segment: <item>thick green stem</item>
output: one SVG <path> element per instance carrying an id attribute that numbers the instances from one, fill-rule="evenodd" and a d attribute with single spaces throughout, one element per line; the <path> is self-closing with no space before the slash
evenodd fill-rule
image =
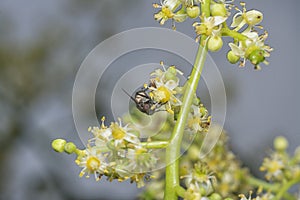
<path id="1" fill-rule="evenodd" d="M 297 177 L 297 178 L 285 183 L 286 184 L 283 184 L 281 188 L 273 200 L 280 200 L 291 187 L 296 184 L 300 182 L 300 177 Z"/>
<path id="2" fill-rule="evenodd" d="M 209 17 L 210 15 L 210 4 L 211 4 L 210 0 L 204 0 L 201 4 L 202 15 L 206 16 L 204 17 Z"/>
<path id="3" fill-rule="evenodd" d="M 190 111 L 190 108 L 192 104 L 194 95 L 196 91 L 201 75 L 202 70 L 204 65 L 207 53 L 207 46 L 205 42 L 204 47 L 199 46 L 194 65 L 191 75 L 188 81 L 187 87 L 184 94 L 180 113 L 179 114 L 174 128 L 170 139 L 170 143 L 166 150 L 166 165 L 167 163 L 166 172 L 166 183 L 164 200 L 178 200 L 178 195 L 175 189 L 179 187 L 179 163 L 178 159 L 180 155 L 180 149 L 186 123 L 188 115 Z"/>

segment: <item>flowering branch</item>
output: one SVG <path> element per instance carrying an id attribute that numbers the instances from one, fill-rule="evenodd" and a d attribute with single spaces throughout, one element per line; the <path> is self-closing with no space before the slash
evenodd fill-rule
<path id="1" fill-rule="evenodd" d="M 265 59 L 270 56 L 272 48 L 264 43 L 269 35 L 265 30 L 262 34 L 259 29 L 264 14 L 257 10 L 247 10 L 245 3 L 240 3 L 242 10 L 230 3 L 234 1 L 218 0 L 161 0 L 160 4 L 154 3 L 153 7 L 160 10 L 153 16 L 162 26 L 167 20 L 172 20 L 172 28 L 175 29 L 175 22 L 182 22 L 189 18 L 201 20 L 193 23 L 196 34 L 196 42 L 200 41 L 193 68 L 188 80 L 183 87 L 180 87 L 178 74 L 183 74 L 174 66 L 165 67 L 161 61 L 162 70 L 158 68 L 150 74 L 149 81 L 137 90 L 131 98 L 136 105 L 137 111 L 149 115 L 162 111 L 168 114 L 164 127 L 155 136 L 151 137 L 145 142 L 140 137 L 141 131 L 124 116 L 125 126 L 120 118 L 117 122 L 111 122 L 109 126 L 105 125 L 103 117 L 101 127 L 91 127 L 87 130 L 92 133 L 92 137 L 88 142 L 83 150 L 77 148 L 74 144 L 58 138 L 51 143 L 54 151 L 77 155 L 75 162 L 82 168 L 79 177 L 93 175 L 97 181 L 104 175 L 110 181 L 114 180 L 136 182 L 137 187 L 144 187 L 144 180 L 153 176 L 148 176 L 148 172 L 154 169 L 159 159 L 154 149 L 165 149 L 165 158 L 166 165 L 164 180 L 155 185 L 154 195 L 145 199 L 154 199 L 177 200 L 179 196 L 185 200 L 211 199 L 216 200 L 222 199 L 231 200 L 238 191 L 242 191 L 250 186 L 260 188 L 262 192 L 257 194 L 256 200 L 261 199 L 279 200 L 283 197 L 289 200 L 296 199 L 287 192 L 294 185 L 300 183 L 300 148 L 293 158 L 289 157 L 285 151 L 287 147 L 287 141 L 281 138 L 277 139 L 274 146 L 276 150 L 270 157 L 265 159 L 260 169 L 266 172 L 266 182 L 250 175 L 248 171 L 244 169 L 236 157 L 226 146 L 226 137 L 224 132 L 220 140 L 209 156 L 201 159 L 199 147 L 203 141 L 203 132 L 214 131 L 214 127 L 210 125 L 211 116 L 198 97 L 196 93 L 208 51 L 214 52 L 220 50 L 223 45 L 223 37 L 232 37 L 232 42 L 228 44 L 231 49 L 227 54 L 227 60 L 233 64 L 240 62 L 240 66 L 245 66 L 246 61 L 250 61 L 256 69 L 260 69 L 260 63 L 268 63 Z M 182 158 L 180 163 L 179 160 L 183 137 L 186 131 L 196 133 L 197 138 Z M 237 11 L 233 16 L 231 25 L 229 27 L 226 22 L 231 14 L 233 8 Z M 251 200 L 251 192 L 248 199 L 245 195 L 240 195 L 240 200 Z M 167 141 L 164 132 L 171 132 L 171 136 Z M 184 179 L 186 189 L 182 187 Z M 134 113 L 139 119 L 139 113 Z M 164 194 L 158 193 L 160 189 Z"/>

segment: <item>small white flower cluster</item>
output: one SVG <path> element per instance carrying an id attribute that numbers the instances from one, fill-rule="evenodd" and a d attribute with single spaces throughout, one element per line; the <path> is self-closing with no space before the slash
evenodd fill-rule
<path id="1" fill-rule="evenodd" d="M 192 112 L 190 113 L 189 114 L 187 122 L 187 128 L 197 133 L 198 132 L 207 132 L 210 126 L 211 120 L 211 116 L 209 116 L 209 114 L 207 110 L 203 105 L 204 104 L 201 104 L 197 105 L 192 105 Z"/>
<path id="2" fill-rule="evenodd" d="M 254 66 L 255 70 L 259 70 L 262 68 L 258 65 L 261 63 L 268 64 L 268 62 L 264 59 L 270 56 L 270 52 L 274 49 L 264 43 L 267 38 L 268 34 L 265 30 L 263 34 L 259 35 L 258 29 L 263 29 L 263 27 L 258 25 L 263 21 L 263 14 L 259 11 L 255 10 L 251 10 L 247 11 L 245 5 L 245 3 L 241 3 L 243 10 L 235 9 L 239 11 L 233 16 L 233 21 L 230 27 L 234 28 L 234 31 L 241 31 L 241 34 L 248 38 L 244 41 L 236 41 L 232 43 L 229 43 L 231 50 L 228 54 L 227 59 L 232 63 L 236 63 L 241 59 L 240 65 L 241 67 L 245 66 L 246 60 L 249 60 Z"/>
<path id="3" fill-rule="evenodd" d="M 154 15 L 155 20 L 159 21 L 162 26 L 167 20 L 172 19 L 172 26 L 174 30 L 175 28 L 175 22 L 182 22 L 186 20 L 188 18 L 195 18 L 199 16 L 200 12 L 200 8 L 199 6 L 200 0 L 161 0 L 160 4 L 153 4 L 154 9 L 155 8 L 159 8 L 160 10 L 159 12 Z"/>
<path id="4" fill-rule="evenodd" d="M 183 95 L 184 92 L 189 83 L 187 82 L 182 88 L 179 84 L 180 80 L 178 76 L 184 74 L 173 65 L 166 68 L 163 62 L 161 62 L 162 69 L 157 69 L 150 74 L 149 85 L 145 84 L 145 95 L 151 99 L 147 99 L 148 104 L 150 101 L 152 106 L 148 106 L 153 112 L 162 111 L 166 111 L 174 116 L 175 121 L 176 120 L 181 108 Z M 207 110 L 195 94 L 193 104 L 187 120 L 186 130 L 191 131 L 194 133 L 207 132 L 210 125 L 211 119 Z M 144 102 L 141 98 L 138 103 L 136 102 L 138 108 L 140 102 Z M 145 112 L 147 114 L 152 114 L 152 112 Z M 146 98 L 144 101 L 146 102 Z"/>
<path id="5" fill-rule="evenodd" d="M 299 178 L 300 176 L 300 162 L 299 158 L 296 157 L 300 156 L 296 154 L 296 151 L 294 157 L 290 157 L 285 151 L 281 151 L 275 150 L 277 151 L 272 152 L 270 156 L 265 158 L 261 167 L 260 166 L 260 170 L 266 172 L 265 177 L 268 181 L 276 182 L 280 182 L 289 180 L 293 180 L 295 178 Z"/>
<path id="6" fill-rule="evenodd" d="M 103 117 L 101 127 L 90 127 L 89 131 L 93 134 L 93 138 L 89 140 L 89 142 L 85 150 L 77 156 L 76 162 L 82 169 L 80 173 L 80 176 L 86 175 L 88 178 L 90 174 L 94 175 L 96 180 L 99 180 L 103 175 L 107 176 L 110 181 L 117 179 L 118 181 L 131 180 L 131 182 L 136 182 L 138 187 L 144 186 L 144 179 L 150 169 L 156 164 L 157 160 L 150 150 L 143 148 L 136 131 L 127 125 L 123 126 L 120 119 L 118 123 L 114 122 L 108 127 L 104 125 L 104 119 Z"/>
<path id="7" fill-rule="evenodd" d="M 154 7 L 161 9 L 159 12 L 154 15 L 154 18 L 160 22 L 160 24 L 164 24 L 168 19 L 172 19 L 175 22 L 184 22 L 188 17 L 193 18 L 200 17 L 200 22 L 195 22 L 193 25 L 197 34 L 196 41 L 203 37 L 201 44 L 202 46 L 207 42 L 208 51 L 217 51 L 221 49 L 223 45 L 222 37 L 229 36 L 235 40 L 231 43 L 229 43 L 231 50 L 227 53 L 227 58 L 230 63 L 234 64 L 240 61 L 240 65 L 241 67 L 245 66 L 246 61 L 249 60 L 257 70 L 261 69 L 259 63 L 269 64 L 266 60 L 270 55 L 270 53 L 273 49 L 269 46 L 265 44 L 268 34 L 265 30 L 261 35 L 258 31 L 264 28 L 259 25 L 263 19 L 263 14 L 257 10 L 247 10 L 244 2 L 240 3 L 243 9 L 240 9 L 230 3 L 233 1 L 217 0 L 211 0 L 210 3 L 209 10 L 204 11 L 200 9 L 202 3 L 205 3 L 204 0 L 162 0 L 160 5 L 154 3 Z M 226 22 L 230 15 L 232 10 L 238 11 L 233 16 L 232 22 L 229 27 Z"/>
<path id="8" fill-rule="evenodd" d="M 165 106 L 165 110 L 172 114 L 174 114 L 173 108 L 177 106 L 181 106 L 182 103 L 179 98 L 176 97 L 178 86 L 179 88 L 179 79 L 177 76 L 178 74 L 182 75 L 183 73 L 177 69 L 176 68 L 175 66 L 170 66 L 170 67 L 166 69 L 163 63 L 164 62 L 160 62 L 161 66 L 162 66 L 163 70 L 159 69 L 157 69 L 149 75 L 151 75 L 150 81 L 151 83 L 149 88 L 151 92 L 150 91 L 150 96 L 154 101 L 160 103 L 158 104 L 163 105 Z"/>
<path id="9" fill-rule="evenodd" d="M 187 175 L 180 177 L 184 178 L 186 183 L 185 184 L 187 187 L 184 200 L 188 200 L 205 199 L 207 195 L 212 193 L 214 189 L 213 190 L 213 185 L 216 180 L 216 179 L 212 172 L 208 171 L 208 167 L 204 164 L 199 162 L 194 165 L 194 167 L 191 172 Z"/>

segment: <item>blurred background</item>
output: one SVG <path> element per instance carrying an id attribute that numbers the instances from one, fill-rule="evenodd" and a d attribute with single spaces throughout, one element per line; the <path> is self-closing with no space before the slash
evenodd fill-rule
<path id="1" fill-rule="evenodd" d="M 138 27 L 159 26 L 153 19 L 152 0 L 55 0 L 49 1 L 27 0 L 0 0 L 0 7 L 0 163 L 0 199 L 20 200 L 35 199 L 81 199 L 85 200 L 102 199 L 133 199 L 138 192 L 135 186 L 128 183 L 122 183 L 101 181 L 96 183 L 93 179 L 78 178 L 79 169 L 74 162 L 74 157 L 55 153 L 50 146 L 52 140 L 60 136 L 74 141 L 78 146 L 83 147 L 76 132 L 72 116 L 72 89 L 76 73 L 85 57 L 98 43 L 119 32 Z M 268 42 L 275 50 L 270 57 L 270 66 L 263 66 L 262 71 L 255 71 L 249 63 L 243 70 L 234 65 L 230 65 L 226 60 L 227 47 L 220 52 L 211 54 L 222 74 L 226 88 L 228 104 L 225 128 L 229 133 L 231 146 L 235 152 L 254 174 L 261 175 L 257 170 L 266 152 L 270 150 L 273 138 L 278 135 L 284 135 L 290 140 L 290 153 L 300 144 L 300 95 L 299 91 L 300 79 L 300 69 L 297 57 L 299 53 L 299 22 L 298 9 L 300 5 L 298 0 L 281 1 L 277 0 L 247 0 L 247 9 L 258 8 L 264 13 L 263 25 L 270 32 Z M 196 37 L 191 26 L 192 20 L 177 26 L 177 30 L 190 36 Z M 101 102 L 97 101 L 97 113 L 110 113 Z M 200 95 L 204 100 L 209 97 Z"/>

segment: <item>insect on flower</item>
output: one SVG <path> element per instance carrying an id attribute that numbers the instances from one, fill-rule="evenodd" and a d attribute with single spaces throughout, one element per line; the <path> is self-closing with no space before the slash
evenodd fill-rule
<path id="1" fill-rule="evenodd" d="M 150 82 L 150 87 L 146 84 L 135 92 L 133 96 L 132 96 L 127 92 L 123 89 L 123 90 L 135 103 L 138 110 L 148 115 L 152 115 L 156 112 L 160 111 L 164 111 L 159 109 L 165 103 L 161 103 L 156 101 L 152 99 L 151 94 L 152 90 L 149 88 L 151 87 L 155 87 L 154 82 Z"/>

